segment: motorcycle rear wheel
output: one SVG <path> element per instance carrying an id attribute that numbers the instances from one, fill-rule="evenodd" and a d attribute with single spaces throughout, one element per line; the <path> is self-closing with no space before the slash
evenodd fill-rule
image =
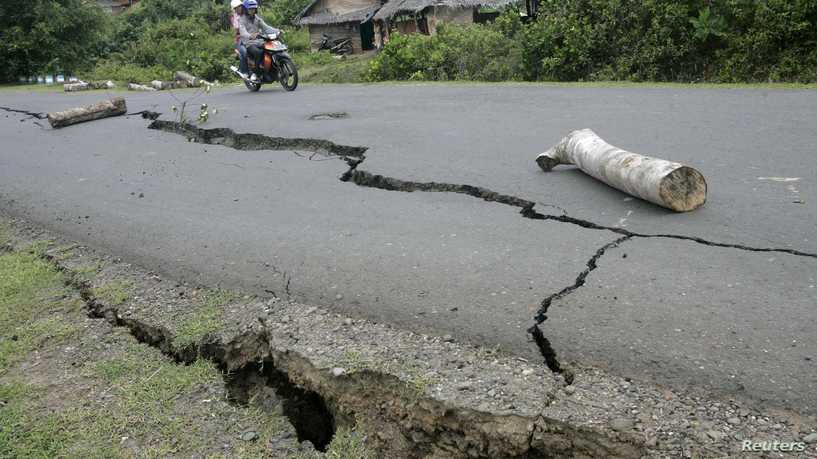
<path id="1" fill-rule="evenodd" d="M 286 57 L 282 57 L 280 60 L 280 82 L 283 88 L 287 91 L 292 91 L 296 89 L 299 81 L 297 69 L 292 60 Z"/>
<path id="2" fill-rule="evenodd" d="M 245 80 L 243 80 L 245 85 L 249 91 L 253 92 L 257 92 L 259 91 L 261 87 L 261 83 L 253 83 L 249 81 Z"/>

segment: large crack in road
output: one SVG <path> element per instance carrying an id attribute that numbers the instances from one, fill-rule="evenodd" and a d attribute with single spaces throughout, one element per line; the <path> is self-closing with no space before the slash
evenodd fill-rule
<path id="1" fill-rule="evenodd" d="M 520 197 L 504 194 L 479 186 L 441 182 L 427 182 L 411 181 L 372 173 L 358 168 L 366 159 L 367 147 L 340 145 L 327 140 L 311 138 L 284 138 L 251 133 L 237 133 L 227 128 L 204 129 L 193 125 L 173 121 L 155 120 L 147 128 L 186 136 L 187 140 L 199 143 L 221 145 L 240 150 L 301 150 L 345 161 L 350 168 L 340 176 L 340 181 L 353 183 L 359 186 L 390 191 L 409 192 L 439 192 L 463 194 L 490 202 L 495 202 L 519 208 L 521 217 L 570 224 L 588 229 L 609 231 L 622 236 L 599 248 L 587 262 L 586 269 L 579 273 L 574 283 L 543 299 L 535 316 L 533 325 L 526 330 L 536 345 L 544 360 L 544 364 L 553 372 L 563 374 L 566 384 L 573 384 L 573 372 L 560 363 L 556 351 L 540 327 L 547 319 L 547 312 L 553 302 L 570 294 L 584 285 L 589 274 L 597 268 L 599 259 L 610 249 L 630 240 L 638 238 L 658 238 L 684 240 L 708 246 L 734 249 L 755 252 L 775 252 L 804 257 L 817 258 L 817 254 L 794 249 L 761 247 L 710 241 L 700 237 L 683 235 L 638 233 L 618 227 L 601 225 L 590 221 L 569 216 L 562 208 L 562 215 L 541 213 L 534 209 L 537 203 Z M 550 203 L 542 206 L 558 208 Z"/>
<path id="2" fill-rule="evenodd" d="M 755 252 L 778 252 L 802 257 L 817 258 L 817 254 L 794 249 L 770 247 L 761 247 L 712 241 L 695 236 L 668 234 L 639 233 L 619 227 L 602 225 L 591 221 L 569 216 L 565 210 L 555 204 L 542 204 L 519 197 L 500 193 L 480 186 L 440 182 L 427 182 L 411 181 L 372 173 L 358 168 L 365 160 L 368 147 L 341 145 L 324 139 L 276 137 L 252 133 L 238 133 L 228 128 L 200 128 L 191 124 L 156 119 L 162 114 L 156 112 L 144 111 L 134 113 L 152 121 L 147 128 L 182 135 L 192 142 L 224 146 L 242 151 L 259 150 L 288 151 L 300 156 L 299 152 L 311 152 L 310 161 L 318 154 L 326 159 L 339 159 L 346 162 L 349 169 L 340 176 L 340 181 L 353 183 L 359 186 L 390 191 L 409 192 L 439 192 L 464 194 L 489 202 L 495 202 L 519 208 L 521 216 L 525 218 L 569 224 L 592 230 L 609 231 L 622 237 L 599 248 L 586 263 L 587 268 L 580 273 L 572 284 L 544 298 L 533 319 L 533 325 L 526 330 L 539 350 L 547 367 L 554 372 L 563 374 L 568 385 L 573 381 L 572 372 L 559 362 L 556 351 L 539 326 L 547 319 L 547 312 L 553 302 L 570 294 L 584 285 L 588 275 L 597 268 L 597 263 L 607 250 L 627 241 L 638 238 L 651 238 L 674 239 L 692 242 L 707 246 Z M 8 112 L 24 114 L 32 118 L 43 119 L 45 114 L 7 107 L 0 108 Z M 537 204 L 544 207 L 551 207 L 562 211 L 560 215 L 539 212 L 535 208 Z"/>
<path id="3" fill-rule="evenodd" d="M 202 358 L 211 361 L 222 371 L 230 402 L 244 406 L 254 404 L 253 399 L 268 393 L 263 388 L 272 388 L 281 403 L 282 411 L 296 431 L 299 442 L 308 441 L 319 451 L 325 451 L 339 428 L 347 428 L 363 416 L 371 417 L 372 428 L 412 440 L 409 445 L 389 445 L 384 448 L 407 453 L 392 457 L 431 457 L 435 451 L 446 451 L 446 457 L 515 459 L 554 457 L 605 457 L 628 458 L 642 457 L 645 452 L 644 445 L 629 436 L 613 435 L 589 426 L 575 425 L 542 413 L 519 415 L 499 413 L 457 405 L 429 396 L 391 374 L 374 368 L 359 369 L 348 373 L 334 374 L 295 350 L 277 344 L 268 321 L 260 318 L 257 324 L 235 335 L 207 334 L 194 343 L 178 345 L 174 332 L 162 325 L 148 322 L 126 312 L 96 295 L 92 281 L 63 261 L 62 248 L 51 251 L 45 249 L 32 252 L 63 274 L 66 285 L 76 290 L 84 304 L 85 312 L 91 319 L 105 320 L 113 326 L 125 328 L 137 341 L 157 349 L 178 364 L 188 365 Z M 13 249 L 12 244 L 0 245 L 0 251 Z M 553 401 L 549 394 L 545 408 Z"/>

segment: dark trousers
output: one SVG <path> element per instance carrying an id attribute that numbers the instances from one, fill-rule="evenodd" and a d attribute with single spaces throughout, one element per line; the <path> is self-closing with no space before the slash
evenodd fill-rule
<path id="1" fill-rule="evenodd" d="M 256 68 L 256 72 L 260 72 L 263 58 L 263 49 L 257 45 L 252 44 L 247 47 L 247 51 L 248 55 L 252 58 L 255 64 Z"/>

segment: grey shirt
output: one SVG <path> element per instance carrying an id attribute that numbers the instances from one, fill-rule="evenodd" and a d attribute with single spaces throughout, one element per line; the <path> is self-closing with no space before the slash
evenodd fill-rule
<path id="1" fill-rule="evenodd" d="M 266 24 L 257 14 L 251 19 L 249 15 L 246 13 L 239 18 L 239 32 L 242 43 L 246 46 L 263 44 L 263 39 L 251 39 L 251 35 L 255 33 L 276 34 L 280 32 L 279 30 Z"/>

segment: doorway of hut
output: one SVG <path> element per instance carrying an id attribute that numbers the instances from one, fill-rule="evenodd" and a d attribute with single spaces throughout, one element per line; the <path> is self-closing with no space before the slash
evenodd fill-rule
<path id="1" fill-rule="evenodd" d="M 361 45 L 362 51 L 371 50 L 375 48 L 374 43 L 374 25 L 372 20 L 368 20 L 360 25 Z"/>

